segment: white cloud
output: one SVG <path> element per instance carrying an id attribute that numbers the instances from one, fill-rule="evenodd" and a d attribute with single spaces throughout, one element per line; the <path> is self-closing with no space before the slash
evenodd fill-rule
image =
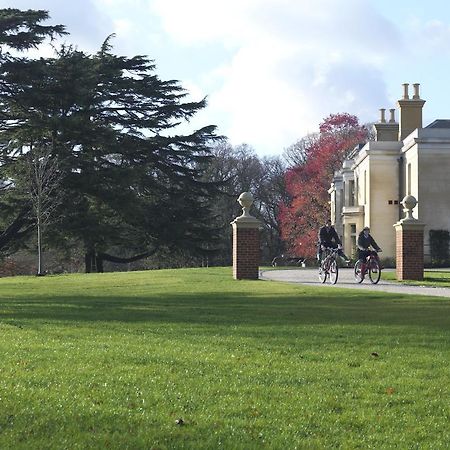
<path id="1" fill-rule="evenodd" d="M 362 115 L 363 122 L 375 117 L 381 105 L 373 103 L 386 100 L 385 85 L 380 70 L 403 44 L 394 26 L 360 0 L 348 0 L 344 4 L 331 0 L 230 0 L 226 2 L 216 2 L 209 0 L 155 0 L 152 4 L 170 38 L 188 47 L 199 48 L 203 44 L 213 41 L 227 47 L 233 44 L 235 51 L 228 64 L 210 70 L 210 76 L 222 76 L 220 87 L 209 94 L 209 110 L 228 116 L 225 132 L 235 144 L 244 141 L 254 146 L 257 151 L 277 153 L 303 135 L 316 129 L 323 118 L 334 112 L 348 112 Z"/>
<path id="2" fill-rule="evenodd" d="M 80 0 L 71 6 L 58 0 L 35 0 L 33 7 L 49 9 L 53 23 L 65 23 L 71 34 L 66 40 L 87 51 L 96 51 L 105 37 L 113 32 L 118 35 L 112 42 L 118 53 L 127 55 L 146 54 L 155 59 L 158 75 L 164 79 L 179 79 L 195 101 L 208 95 L 208 106 L 190 125 L 217 123 L 220 132 L 230 137 L 233 143 L 247 142 L 261 153 L 278 153 L 298 138 L 316 129 L 321 120 L 331 113 L 344 112 L 355 114 L 364 122 L 377 119 L 379 107 L 391 108 L 399 96 L 402 82 L 422 82 L 427 95 L 440 78 L 444 81 L 447 70 L 439 70 L 443 55 L 447 55 L 450 47 L 450 25 L 444 20 L 445 14 L 431 13 L 424 19 L 417 13 L 419 1 L 412 1 L 407 10 L 387 0 L 162 0 Z M 16 0 L 19 9 L 29 7 L 27 0 Z"/>
<path id="3" fill-rule="evenodd" d="M 246 34 L 247 27 L 251 26 L 251 22 L 248 22 L 246 13 L 252 4 L 256 4 L 258 0 L 229 0 L 225 2 L 206 0 L 192 0 L 188 1 L 178 0 L 155 0 L 149 3 L 151 11 L 160 17 L 165 31 L 182 45 L 189 45 L 201 42 L 219 41 L 226 46 L 239 42 L 242 36 Z"/>

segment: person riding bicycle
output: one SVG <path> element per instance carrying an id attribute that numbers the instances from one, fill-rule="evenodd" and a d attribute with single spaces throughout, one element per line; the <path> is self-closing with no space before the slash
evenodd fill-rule
<path id="1" fill-rule="evenodd" d="M 338 255 L 345 260 L 346 264 L 350 263 L 350 259 L 345 255 L 342 249 L 342 245 L 338 235 L 335 229 L 332 225 L 331 220 L 327 220 L 326 224 L 320 228 L 318 236 L 318 241 L 317 258 L 320 263 L 322 257 L 322 253 L 325 248 L 338 248 Z"/>
<path id="2" fill-rule="evenodd" d="M 381 248 L 377 244 L 373 238 L 370 233 L 370 228 L 367 226 L 359 233 L 357 241 L 358 253 L 358 259 L 364 262 L 368 256 L 374 253 L 378 260 L 378 254 L 376 253 L 381 251 Z M 374 250 L 368 250 L 371 246 Z"/>

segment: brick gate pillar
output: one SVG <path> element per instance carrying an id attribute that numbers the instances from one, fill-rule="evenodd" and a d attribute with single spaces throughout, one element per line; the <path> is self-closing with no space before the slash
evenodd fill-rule
<path id="1" fill-rule="evenodd" d="M 406 217 L 395 224 L 396 234 L 396 276 L 397 280 L 423 280 L 424 264 L 424 229 L 425 225 L 412 216 L 412 211 L 418 201 L 412 196 L 408 195 L 401 202 L 406 213 Z"/>
<path id="2" fill-rule="evenodd" d="M 243 192 L 237 200 L 243 208 L 243 214 L 231 222 L 233 230 L 233 279 L 259 279 L 260 248 L 260 236 L 261 222 L 257 219 L 248 213 L 253 202 L 253 198 L 252 194 L 248 192 Z"/>

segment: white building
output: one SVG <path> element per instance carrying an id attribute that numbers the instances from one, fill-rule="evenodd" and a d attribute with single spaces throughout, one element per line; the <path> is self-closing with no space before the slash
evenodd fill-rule
<path id="1" fill-rule="evenodd" d="M 395 257 L 395 231 L 393 225 L 404 216 L 400 202 L 406 194 L 413 195 L 418 201 L 413 216 L 425 224 L 424 254 L 426 262 L 430 259 L 429 230 L 450 230 L 450 120 L 437 120 L 423 128 L 422 123 L 422 111 L 425 101 L 420 98 L 419 84 L 413 84 L 413 96 L 410 99 L 409 84 L 404 84 L 403 98 L 397 101 L 399 120 L 395 120 L 395 109 L 390 109 L 389 121 L 385 117 L 385 109 L 380 110 L 380 121 L 375 124 L 375 140 L 357 148 L 343 164 L 342 169 L 336 172 L 329 192 L 331 197 L 331 218 L 343 240 L 344 249 L 347 254 L 354 254 L 357 236 L 364 226 L 369 226 L 373 236 L 383 250 L 383 257 Z"/>

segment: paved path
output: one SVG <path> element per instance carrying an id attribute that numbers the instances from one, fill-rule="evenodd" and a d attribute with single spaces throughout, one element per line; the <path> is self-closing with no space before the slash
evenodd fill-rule
<path id="1" fill-rule="evenodd" d="M 357 284 L 354 279 L 353 273 L 353 269 L 344 268 L 339 270 L 339 277 L 336 285 L 332 285 L 328 282 L 323 284 L 319 281 L 317 269 L 309 268 L 302 269 L 278 270 L 266 270 L 260 272 L 260 279 L 304 284 L 314 286 L 330 286 L 334 288 L 369 289 L 372 291 L 379 291 L 396 293 L 435 296 L 450 297 L 450 288 L 410 285 L 390 281 L 386 281 L 381 279 L 377 285 L 373 285 L 367 277 L 361 284 Z"/>

